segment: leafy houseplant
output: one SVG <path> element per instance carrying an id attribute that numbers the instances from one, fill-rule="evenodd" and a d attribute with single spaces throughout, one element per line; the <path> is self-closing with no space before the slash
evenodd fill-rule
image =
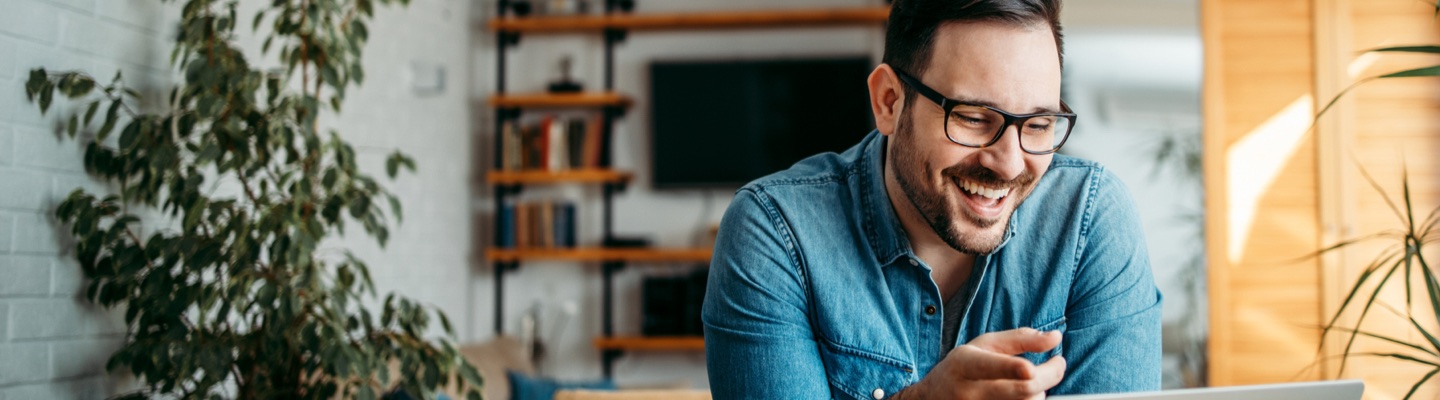
<path id="1" fill-rule="evenodd" d="M 1339 308 L 1324 327 L 1320 348 L 1324 349 L 1324 339 L 1332 332 L 1349 333 L 1338 374 L 1343 374 L 1346 362 L 1351 356 L 1383 357 L 1428 366 L 1432 370 L 1414 383 L 1405 398 L 1409 399 L 1425 383 L 1440 371 L 1440 332 L 1427 328 L 1415 318 L 1416 307 L 1411 283 L 1420 279 L 1426 289 L 1424 295 L 1429 304 L 1421 303 L 1420 312 L 1428 312 L 1440 319 L 1440 281 L 1422 251 L 1440 242 L 1440 206 L 1433 210 L 1423 219 L 1417 219 L 1407 177 L 1402 172 L 1403 192 L 1400 205 L 1394 202 L 1362 168 L 1361 172 L 1369 183 L 1384 196 L 1386 203 L 1401 221 L 1402 228 L 1344 241 L 1321 250 L 1322 253 L 1338 250 L 1363 242 L 1374 240 L 1389 241 L 1390 245 L 1373 259 L 1359 275 Z M 1363 329 L 1364 321 L 1373 307 L 1378 304 L 1405 319 L 1426 341 L 1414 343 L 1392 336 Z M 1360 335 L 1405 347 L 1405 352 L 1353 352 L 1352 347 Z M 1381 292 L 1391 283 L 1402 285 L 1405 290 L 1406 305 L 1402 311 L 1380 302 Z M 1361 309 L 1355 328 L 1337 326 L 1337 322 L 1352 305 Z M 1402 280 L 1395 274 L 1403 270 Z"/>
<path id="2" fill-rule="evenodd" d="M 375 6 L 409 0 L 273 0 L 253 17 L 253 31 L 268 23 L 262 54 L 276 44 L 282 69 L 265 73 L 250 64 L 236 43 L 237 5 L 235 0 L 184 0 L 171 63 L 184 77 L 156 113 L 136 111 L 139 93 L 124 86 L 119 73 L 108 86 L 81 72 L 31 71 L 25 92 L 44 114 L 58 92 L 78 104 L 62 128 L 83 143 L 85 170 L 119 192 L 104 196 L 77 189 L 58 205 L 55 216 L 74 235 L 76 258 L 89 279 L 85 297 L 102 306 L 123 308 L 128 330 L 124 345 L 108 360 L 108 370 L 126 369 L 141 379 L 142 389 L 125 397 L 370 399 L 398 388 L 413 396 L 433 397 L 439 388 L 452 384 L 472 399 L 479 398 L 480 376 L 446 339 L 425 339 L 433 315 L 451 333 L 445 314 L 389 294 L 376 312 L 361 303 L 377 295 L 366 264 L 347 250 L 331 251 L 319 245 L 354 222 L 383 246 L 388 237 L 385 201 L 397 222 L 402 214 L 397 198 L 357 168 L 356 151 L 334 131 L 322 135 L 316 119 L 327 105 L 338 113 L 347 88 L 362 82 L 361 53 Z M 414 161 L 396 151 L 387 160 L 387 174 L 393 179 L 402 166 L 414 170 Z M 390 376 L 390 364 L 398 364 L 400 376 Z"/>
<path id="3" fill-rule="evenodd" d="M 1405 398 L 1409 399 L 1427 382 L 1440 373 L 1440 333 L 1433 328 L 1428 329 L 1415 316 L 1417 312 L 1440 319 L 1440 277 L 1424 255 L 1425 249 L 1434 249 L 1440 241 L 1440 206 L 1419 219 L 1410 190 L 1408 174 L 1402 171 L 1402 193 L 1398 204 L 1362 167 L 1360 171 L 1369 184 L 1379 192 L 1401 223 L 1400 228 L 1340 242 L 1321 250 L 1317 255 L 1351 247 L 1359 243 L 1379 240 L 1390 243 L 1381 253 L 1377 254 L 1361 272 L 1345 296 L 1341 304 L 1323 328 L 1318 354 L 1323 354 L 1325 339 L 1335 332 L 1348 334 L 1337 375 L 1342 375 L 1351 356 L 1380 357 L 1421 365 L 1430 370 L 1412 385 Z M 1424 342 L 1413 342 L 1364 328 L 1365 319 L 1377 304 L 1401 317 L 1424 338 Z M 1354 87 L 1379 79 L 1440 76 L 1440 64 L 1389 73 L 1362 79 L 1345 88 L 1315 115 L 1317 120 Z M 1401 352 L 1357 352 L 1352 350 L 1357 338 L 1362 336 L 1404 347 Z M 1405 303 L 1402 311 L 1380 301 L 1382 291 L 1392 283 L 1404 287 Z M 1440 45 L 1379 47 L 1369 52 L 1440 54 Z M 1361 309 L 1353 327 L 1345 327 L 1336 325 L 1345 313 L 1354 308 Z M 1417 310 L 1414 289 L 1422 284 L 1425 289 Z M 1440 0 L 1434 5 L 1436 18 L 1440 18 Z"/>

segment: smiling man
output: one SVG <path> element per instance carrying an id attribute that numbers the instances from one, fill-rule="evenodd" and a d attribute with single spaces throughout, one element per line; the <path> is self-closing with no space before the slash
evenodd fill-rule
<path id="1" fill-rule="evenodd" d="M 1055 394 L 1158 390 L 1160 378 L 1160 295 L 1155 285 L 1134 203 L 1119 180 L 1097 163 L 1056 154 L 1078 120 L 1061 99 L 1061 41 L 1058 0 L 901 0 L 894 2 L 887 29 L 884 62 L 869 75 L 870 103 L 878 129 L 843 154 L 821 154 L 740 188 L 721 222 L 703 312 L 709 380 L 716 398 L 809 398 L 1026 399 Z"/>

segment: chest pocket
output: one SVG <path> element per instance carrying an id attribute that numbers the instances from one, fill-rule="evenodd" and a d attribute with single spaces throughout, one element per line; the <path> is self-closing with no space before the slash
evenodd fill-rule
<path id="1" fill-rule="evenodd" d="M 1058 355 L 1063 354 L 1064 340 L 1055 347 L 1045 352 L 1031 353 L 1025 353 L 1020 356 L 1037 365 L 1038 365 Z M 1066 318 L 1063 316 L 1056 320 L 1033 327 L 1042 332 L 1055 331 L 1059 330 L 1063 336 L 1066 332 Z"/>
<path id="2" fill-rule="evenodd" d="M 821 354 L 826 368 L 832 395 L 836 399 L 874 399 L 878 393 L 880 398 L 886 398 L 913 383 L 916 379 L 913 368 L 906 363 L 886 357 L 827 343 L 821 345 Z"/>

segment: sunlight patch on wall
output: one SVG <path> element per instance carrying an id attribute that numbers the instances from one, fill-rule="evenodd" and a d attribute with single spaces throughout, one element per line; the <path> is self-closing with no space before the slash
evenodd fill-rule
<path id="1" fill-rule="evenodd" d="M 1314 101 L 1311 94 L 1301 96 L 1236 142 L 1227 152 L 1227 169 L 1229 221 L 1228 259 L 1231 265 L 1237 265 L 1242 258 L 1245 244 L 1255 219 L 1255 214 L 1261 199 L 1300 146 L 1312 123 Z"/>

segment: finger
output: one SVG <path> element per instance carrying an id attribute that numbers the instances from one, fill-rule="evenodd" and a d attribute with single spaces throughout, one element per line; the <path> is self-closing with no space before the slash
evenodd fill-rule
<path id="1" fill-rule="evenodd" d="M 1018 380 L 1027 380 L 1033 378 L 1035 366 L 1025 359 L 1019 357 L 997 353 L 968 344 L 957 347 L 946 357 L 957 358 L 953 362 L 959 366 L 959 374 L 961 379 L 974 380 L 995 380 L 999 379 Z"/>
<path id="2" fill-rule="evenodd" d="M 1066 359 L 1062 356 L 1058 355 L 1035 367 L 1033 377 L 1030 381 L 1043 392 L 1056 386 L 1063 380 L 1068 364 Z"/>
<path id="3" fill-rule="evenodd" d="M 1062 341 L 1062 335 L 1057 331 L 1041 332 L 1031 328 L 1020 328 L 1018 329 L 988 333 L 980 336 L 967 343 L 993 352 L 1014 355 L 1029 352 L 1044 352 L 1056 347 Z"/>
<path id="4" fill-rule="evenodd" d="M 1038 388 L 1035 384 L 1033 380 L 993 380 L 981 382 L 980 398 L 987 399 L 1029 399 L 1042 398 L 1045 394 L 1044 389 Z"/>
<path id="5" fill-rule="evenodd" d="M 984 381 L 982 385 L 985 398 L 1016 399 L 1029 399 L 1044 398 L 1045 392 L 1054 387 L 1063 379 L 1065 369 L 1067 365 L 1065 359 L 1061 356 L 1056 356 L 1047 361 L 1034 369 L 1034 379 L 1007 379 Z"/>

